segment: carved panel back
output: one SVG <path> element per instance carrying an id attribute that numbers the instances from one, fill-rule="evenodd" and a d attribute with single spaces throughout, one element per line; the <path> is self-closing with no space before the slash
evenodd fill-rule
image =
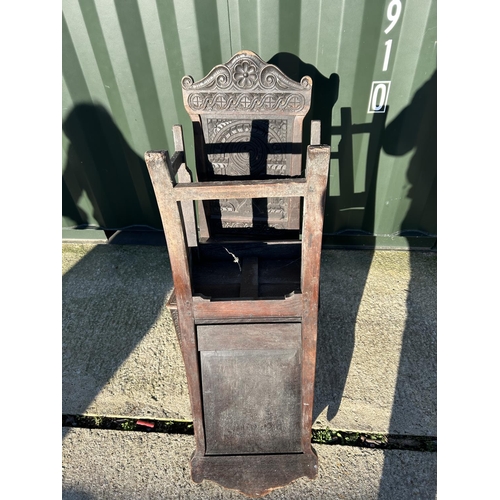
<path id="1" fill-rule="evenodd" d="M 194 126 L 197 169 L 200 180 L 221 180 L 230 176 L 239 176 L 243 178 L 258 178 L 301 175 L 301 162 L 302 122 L 310 107 L 312 84 L 311 78 L 306 76 L 299 82 L 292 81 L 276 67 L 265 63 L 259 56 L 249 51 L 240 51 L 225 64 L 216 66 L 206 77 L 195 83 L 191 76 L 184 77 L 182 81 L 184 104 Z M 260 199 L 222 200 L 205 204 L 205 211 L 213 226 L 222 229 L 232 228 L 275 229 L 299 229 L 299 199 Z"/>

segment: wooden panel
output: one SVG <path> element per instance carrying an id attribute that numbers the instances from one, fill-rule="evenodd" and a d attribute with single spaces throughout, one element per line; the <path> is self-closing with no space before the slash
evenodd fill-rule
<path id="1" fill-rule="evenodd" d="M 206 445 L 205 453 L 209 455 L 283 453 L 301 452 L 301 398 L 300 381 L 301 377 L 300 354 L 299 349 L 274 349 L 270 350 L 250 350 L 206 351 L 200 352 L 202 377 L 202 387 Z"/>
<path id="2" fill-rule="evenodd" d="M 206 318 L 197 320 L 196 324 L 199 325 L 226 324 L 234 324 L 235 320 L 242 324 L 253 324 L 257 321 L 265 321 L 269 323 L 288 323 L 292 322 L 297 321 L 298 318 L 293 316 L 286 317 L 282 316 L 280 317 L 274 317 L 258 318 L 256 319 L 252 317 L 230 318 L 231 319 L 223 318 Z"/>
<path id="3" fill-rule="evenodd" d="M 196 82 L 189 76 L 185 76 L 182 81 L 184 104 L 193 122 L 197 155 L 197 167 L 200 180 L 212 180 L 221 176 L 249 176 L 256 178 L 267 175 L 300 176 L 301 162 L 302 124 L 311 104 L 312 79 L 306 75 L 300 82 L 293 81 L 275 66 L 267 64 L 255 53 L 248 51 L 240 51 L 227 62 L 212 69 L 207 76 Z M 296 198 L 269 197 L 265 200 L 245 196 L 238 199 L 222 196 L 220 200 L 204 204 L 206 212 L 211 220 L 212 231 L 224 233 L 250 228 L 255 232 L 267 233 L 271 229 L 298 229 L 300 200 Z"/>
<path id="4" fill-rule="evenodd" d="M 280 70 L 276 66 L 267 64 L 256 54 L 250 51 L 241 51 L 236 54 L 226 63 L 213 68 L 208 75 L 196 83 L 191 76 L 185 76 L 182 80 L 184 102 L 186 109 L 190 116 L 203 115 L 213 116 L 214 112 L 229 119 L 240 116 L 258 116 L 264 114 L 271 114 L 277 116 L 305 116 L 309 109 L 311 100 L 312 78 L 304 76 L 299 83 L 290 79 Z"/>
<path id="5" fill-rule="evenodd" d="M 262 116 L 257 119 L 235 117 L 231 118 L 216 116 L 201 119 L 206 135 L 207 166 L 210 180 L 224 180 L 218 177 L 233 176 L 250 176 L 254 178 L 260 178 L 267 175 L 273 176 L 286 175 L 300 175 L 300 168 L 292 172 L 292 132 L 293 118 L 266 119 Z M 212 217 L 222 229 L 247 228 L 259 229 L 264 231 L 270 227 L 277 229 L 287 229 L 289 225 L 289 217 L 292 212 L 291 199 L 279 198 L 266 199 L 228 199 L 214 200 L 209 204 Z M 295 146 L 300 155 L 300 143 Z"/>
<path id="6" fill-rule="evenodd" d="M 203 351 L 261 349 L 299 349 L 301 342 L 301 327 L 300 323 L 289 323 L 283 324 L 279 323 L 273 324 L 266 323 L 262 324 L 249 324 L 201 325 L 197 327 L 198 341 L 198 350 Z"/>
<path id="7" fill-rule="evenodd" d="M 300 171 L 292 172 L 290 168 L 290 160 L 291 152 L 295 149 L 297 153 L 301 153 L 301 144 L 291 145 L 292 135 L 293 118 L 266 116 L 241 118 L 241 115 L 230 118 L 214 114 L 208 118 L 202 118 L 202 125 L 206 133 L 206 139 L 205 150 L 207 150 L 209 170 L 213 172 L 212 176 L 242 176 L 247 175 L 256 178 L 268 175 L 300 175 Z"/>
<path id="8" fill-rule="evenodd" d="M 198 347 L 200 354 L 202 378 L 202 388 L 206 434 L 206 454 L 300 453 L 301 435 L 301 394 L 300 385 L 301 363 L 301 323 L 273 324 L 250 324 L 202 325 L 197 327 Z"/>

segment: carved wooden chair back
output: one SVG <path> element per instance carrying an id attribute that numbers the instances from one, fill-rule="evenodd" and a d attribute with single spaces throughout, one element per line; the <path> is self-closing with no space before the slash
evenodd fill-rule
<path id="1" fill-rule="evenodd" d="M 267 64 L 257 55 L 249 50 L 236 53 L 227 63 L 214 67 L 207 76 L 196 82 L 188 75 L 182 79 L 184 104 L 193 124 L 197 175 L 200 180 L 214 180 L 237 176 L 242 179 L 300 175 L 302 170 L 302 123 L 310 107 L 312 83 L 311 77 L 305 76 L 300 83 L 292 80 L 285 75 L 274 65 Z M 221 233 L 274 233 L 280 229 L 298 229 L 300 224 L 299 217 L 300 206 L 297 198 L 284 199 L 276 198 L 253 200 L 246 198 L 235 200 L 214 200 L 200 204 L 200 237 L 205 238 Z"/>

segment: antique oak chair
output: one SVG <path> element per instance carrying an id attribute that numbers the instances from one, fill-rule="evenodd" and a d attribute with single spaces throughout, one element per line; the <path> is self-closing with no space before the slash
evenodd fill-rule
<path id="1" fill-rule="evenodd" d="M 312 80 L 306 76 L 298 84 L 250 51 L 241 51 L 196 84 L 190 76 L 182 80 L 185 106 L 192 120 L 195 140 L 197 182 L 186 167 L 181 126 L 174 126 L 175 153 L 170 157 L 167 151 L 148 151 L 145 156 L 165 231 L 174 283 L 174 294 L 168 301 L 174 316 L 185 365 L 193 417 L 196 448 L 191 459 L 191 478 L 196 482 L 208 479 L 256 498 L 303 475 L 313 479 L 317 473 L 317 457 L 311 445 L 320 262 L 324 206 L 330 155 L 330 147 L 319 145 L 319 122 L 313 122 L 303 174 L 302 169 L 302 122 L 310 106 Z"/>

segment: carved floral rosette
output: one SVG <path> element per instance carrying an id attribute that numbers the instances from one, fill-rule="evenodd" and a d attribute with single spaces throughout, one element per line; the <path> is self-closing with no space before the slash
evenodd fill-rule
<path id="1" fill-rule="evenodd" d="M 267 64 L 256 54 L 250 51 L 241 51 L 236 54 L 225 64 L 216 66 L 208 75 L 196 83 L 191 76 L 185 76 L 182 80 L 183 95 L 186 108 L 189 114 L 222 113 L 274 113 L 279 112 L 290 115 L 305 115 L 309 109 L 311 96 L 312 84 L 311 78 L 305 75 L 299 83 L 290 79 L 274 65 Z"/>

